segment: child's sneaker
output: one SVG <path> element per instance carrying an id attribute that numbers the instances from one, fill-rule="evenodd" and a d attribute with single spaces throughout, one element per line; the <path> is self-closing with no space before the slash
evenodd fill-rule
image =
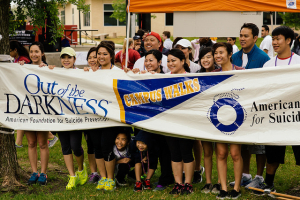
<path id="1" fill-rule="evenodd" d="M 83 185 L 87 182 L 88 178 L 88 176 L 86 166 L 84 162 L 83 164 L 83 170 L 81 171 L 77 171 L 76 173 L 78 177 L 79 181 L 80 184 Z"/>
<path id="2" fill-rule="evenodd" d="M 146 179 L 143 184 L 143 188 L 146 190 L 148 190 L 152 189 L 150 182 L 150 179 Z"/>
<path id="3" fill-rule="evenodd" d="M 120 186 L 127 186 L 128 185 L 125 179 L 123 178 L 118 178 L 116 177 L 115 179 L 116 183 Z"/>
<path id="4" fill-rule="evenodd" d="M 183 195 L 187 194 L 186 195 L 193 193 L 193 186 L 188 183 L 185 183 L 185 184 L 182 189 L 181 192 L 182 196 Z"/>
<path id="5" fill-rule="evenodd" d="M 43 173 L 41 173 L 37 181 L 39 185 L 46 185 L 47 181 L 47 175 Z"/>
<path id="6" fill-rule="evenodd" d="M 106 177 L 102 177 L 100 180 L 99 182 L 98 180 L 98 184 L 96 188 L 97 190 L 101 190 L 104 189 L 106 181 L 107 181 Z"/>
<path id="7" fill-rule="evenodd" d="M 79 184 L 79 180 L 77 176 L 69 176 L 69 181 L 66 187 L 66 190 L 71 190 L 75 188 L 77 188 L 75 187 Z"/>
<path id="8" fill-rule="evenodd" d="M 214 184 L 212 189 L 211 192 L 215 194 L 219 194 L 221 189 L 221 184 L 219 183 L 215 184 Z"/>
<path id="9" fill-rule="evenodd" d="M 32 173 L 30 178 L 27 183 L 29 185 L 36 184 L 36 183 L 39 178 L 39 173 L 37 172 L 33 172 L 35 173 Z"/>
<path id="10" fill-rule="evenodd" d="M 228 192 L 223 190 L 220 190 L 220 192 L 217 196 L 216 199 L 225 199 L 229 197 L 228 194 Z"/>
<path id="11" fill-rule="evenodd" d="M 230 199 L 237 199 L 241 196 L 241 192 L 237 192 L 236 190 L 233 190 L 228 193 L 230 195 L 228 195 Z"/>
<path id="12" fill-rule="evenodd" d="M 53 147 L 58 140 L 58 139 L 55 135 L 53 139 L 48 139 L 48 146 L 49 148 Z"/>
<path id="13" fill-rule="evenodd" d="M 94 184 L 98 182 L 101 178 L 101 176 L 97 174 L 92 173 L 92 174 L 89 175 L 89 179 L 90 178 L 88 182 L 90 184 Z"/>
<path id="14" fill-rule="evenodd" d="M 201 190 L 201 192 L 206 194 L 211 192 L 213 187 L 214 186 L 210 183 L 211 184 L 206 184 Z"/>
<path id="15" fill-rule="evenodd" d="M 198 171 L 194 171 L 193 182 L 193 184 L 200 183 L 202 182 L 202 176 L 205 170 L 204 167 L 200 167 L 202 168 Z"/>
<path id="16" fill-rule="evenodd" d="M 142 183 L 143 182 L 138 181 L 135 183 L 134 190 L 135 192 L 139 192 L 142 191 L 143 188 Z"/>
<path id="17" fill-rule="evenodd" d="M 116 184 L 114 180 L 112 179 L 107 178 L 107 181 L 105 183 L 104 190 L 107 191 L 112 191 L 116 189 Z"/>
<path id="18" fill-rule="evenodd" d="M 183 189 L 184 185 L 177 183 L 176 183 L 173 188 L 171 192 L 168 194 L 180 194 L 182 189 Z"/>

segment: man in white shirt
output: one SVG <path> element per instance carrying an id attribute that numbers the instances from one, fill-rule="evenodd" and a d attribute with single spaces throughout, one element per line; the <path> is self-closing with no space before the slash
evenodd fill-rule
<path id="1" fill-rule="evenodd" d="M 149 32 L 146 36 L 144 40 L 144 47 L 147 52 L 150 50 L 154 49 L 159 50 L 162 52 L 163 47 L 161 38 L 159 34 L 155 32 Z M 139 69 L 139 71 L 147 70 L 146 69 L 144 65 L 145 57 L 144 55 L 143 57 L 142 57 L 136 61 L 133 67 L 133 71 L 137 72 L 136 71 L 135 69 Z M 163 71 L 166 73 L 170 72 L 170 71 L 167 66 L 167 56 L 163 55 L 162 59 L 162 63 Z"/>
<path id="2" fill-rule="evenodd" d="M 294 37 L 294 31 L 290 28 L 286 26 L 279 26 L 273 30 L 272 35 L 272 43 L 274 50 L 278 55 L 265 63 L 263 67 L 285 66 L 288 65 L 300 64 L 300 56 L 292 52 L 290 48 Z M 274 180 L 276 171 L 280 164 L 284 164 L 285 150 L 287 146 L 276 146 L 266 145 L 265 148 L 267 160 L 266 169 L 266 174 L 265 183 L 260 185 L 259 189 L 266 190 L 275 191 L 274 186 Z M 300 154 L 296 152 L 300 152 L 300 146 L 292 146 L 294 154 L 296 161 L 296 165 L 300 165 Z M 258 195 L 263 195 L 263 193 L 255 192 Z"/>
<path id="3" fill-rule="evenodd" d="M 239 51 L 238 47 L 235 45 L 236 39 L 236 37 L 227 37 L 227 43 L 231 44 L 233 49 L 233 54 Z"/>
<path id="4" fill-rule="evenodd" d="M 163 45 L 164 47 L 165 48 L 169 50 L 173 49 L 172 48 L 172 44 L 174 43 L 170 40 L 170 32 L 168 31 L 164 31 L 162 35 L 162 37 L 164 41 Z"/>
<path id="5" fill-rule="evenodd" d="M 270 58 L 274 57 L 272 42 L 272 38 L 269 34 L 269 27 L 267 25 L 263 25 L 262 28 L 261 33 L 261 37 L 264 38 L 260 45 L 260 49 L 264 51 L 266 53 L 267 53 Z"/>

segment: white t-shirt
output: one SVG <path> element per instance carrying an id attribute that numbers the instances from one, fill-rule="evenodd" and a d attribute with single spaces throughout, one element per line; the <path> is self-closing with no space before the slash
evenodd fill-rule
<path id="1" fill-rule="evenodd" d="M 163 45 L 165 48 L 171 50 L 172 48 L 172 46 L 173 42 L 169 39 L 171 38 L 167 38 L 164 42 Z"/>
<path id="2" fill-rule="evenodd" d="M 123 70 L 118 67 L 114 65 L 113 65 L 111 69 L 112 70 Z M 99 70 L 102 70 L 100 66 Z M 107 70 L 109 70 L 108 68 Z"/>
<path id="3" fill-rule="evenodd" d="M 197 64 L 191 61 L 190 62 L 190 73 L 194 73 L 199 70 L 201 69 L 200 65 Z"/>
<path id="4" fill-rule="evenodd" d="M 142 57 L 136 61 L 133 67 L 133 69 L 137 68 L 141 70 L 140 71 L 146 70 L 144 63 L 145 59 L 145 56 Z M 163 68 L 164 73 L 170 72 L 170 71 L 167 66 L 167 56 L 163 55 L 162 60 L 162 64 L 161 64 Z"/>
<path id="5" fill-rule="evenodd" d="M 260 45 L 260 49 L 263 50 L 268 50 L 268 55 L 270 58 L 274 57 L 273 53 L 272 38 L 270 35 L 267 35 L 263 40 Z"/>
<path id="6" fill-rule="evenodd" d="M 248 55 L 244 53 L 243 54 L 242 60 L 243 60 L 242 66 L 244 69 L 247 65 L 248 61 Z"/>
<path id="7" fill-rule="evenodd" d="M 233 54 L 239 51 L 238 47 L 236 47 L 238 46 L 234 44 L 232 47 L 233 49 Z"/>
<path id="8" fill-rule="evenodd" d="M 281 66 L 288 65 L 290 60 L 291 60 L 290 65 L 300 64 L 300 56 L 294 53 L 293 54 L 292 59 L 291 57 L 284 59 L 277 58 L 277 62 L 276 64 L 278 65 L 275 65 L 276 59 L 277 56 L 272 58 L 263 65 L 263 67 L 268 67 Z"/>

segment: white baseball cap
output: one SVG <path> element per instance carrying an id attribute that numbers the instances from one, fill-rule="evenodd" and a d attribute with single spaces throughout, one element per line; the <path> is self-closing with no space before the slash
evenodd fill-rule
<path id="1" fill-rule="evenodd" d="M 175 47 L 175 49 L 177 45 L 181 45 L 183 47 L 187 48 L 189 48 L 187 47 L 192 48 L 191 42 L 188 40 L 186 39 L 182 39 L 180 40 L 176 43 Z"/>

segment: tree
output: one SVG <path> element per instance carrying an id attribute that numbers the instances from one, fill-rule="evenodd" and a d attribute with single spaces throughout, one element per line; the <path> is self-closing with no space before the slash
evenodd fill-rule
<path id="1" fill-rule="evenodd" d="M 284 25 L 295 28 L 295 30 L 299 30 L 300 28 L 300 13 L 279 13 L 282 18 L 284 22 Z"/>
<path id="2" fill-rule="evenodd" d="M 63 27 L 58 16 L 58 6 L 63 6 L 68 3 L 76 4 L 78 9 L 85 13 L 89 11 L 89 6 L 85 4 L 85 0 L 0 0 L 0 17 L 1 21 L 0 26 L 0 33 L 3 37 L 0 41 L 0 54 L 9 54 L 9 33 L 14 33 L 16 27 L 28 17 L 31 19 L 29 23 L 35 27 L 45 27 L 45 19 L 51 19 L 52 25 L 48 26 L 52 34 L 53 41 L 62 36 L 63 32 Z M 15 140 L 13 134 L 5 134 L 1 133 L 1 122 L 0 125 L 0 190 L 4 187 L 7 191 L 23 185 L 19 182 L 20 178 L 29 176 L 19 167 L 17 160 L 17 155 L 15 147 Z M 10 3 L 15 2 L 18 6 L 15 15 L 17 17 L 13 20 L 14 17 L 10 14 Z"/>
<path id="3" fill-rule="evenodd" d="M 112 15 L 109 17 L 114 18 L 120 21 L 120 22 L 124 22 L 126 19 L 126 1 L 124 0 L 114 0 L 112 6 L 114 10 Z"/>

